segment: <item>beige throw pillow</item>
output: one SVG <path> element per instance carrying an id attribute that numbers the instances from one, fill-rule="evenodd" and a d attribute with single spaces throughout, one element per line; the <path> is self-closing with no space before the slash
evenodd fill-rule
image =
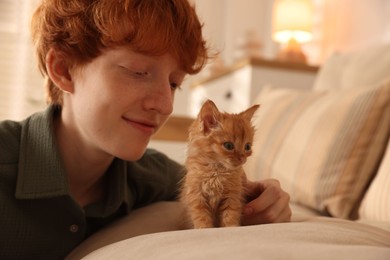
<path id="1" fill-rule="evenodd" d="M 381 83 L 384 80 L 390 77 L 389 71 L 390 63 L 390 43 L 385 44 L 381 44 L 360 50 L 349 52 L 332 54 L 321 67 L 314 84 L 313 89 L 319 90 L 334 89 L 347 89 L 365 86 L 374 86 Z"/>
<path id="2" fill-rule="evenodd" d="M 375 178 L 369 188 L 364 198 L 361 206 L 359 210 L 359 215 L 361 220 L 380 221 L 390 223 L 390 139 L 387 145 L 386 153 L 382 161 L 378 172 Z"/>
<path id="3" fill-rule="evenodd" d="M 261 104 L 260 111 L 254 121 L 257 130 L 253 146 L 254 150 L 245 167 L 249 179 L 277 178 L 282 186 L 290 195 L 292 201 L 333 216 L 344 218 L 355 218 L 358 205 L 369 182 L 373 177 L 382 155 L 389 135 L 390 119 L 390 81 L 376 87 L 327 91 L 299 91 L 292 89 L 265 88 L 255 102 Z"/>

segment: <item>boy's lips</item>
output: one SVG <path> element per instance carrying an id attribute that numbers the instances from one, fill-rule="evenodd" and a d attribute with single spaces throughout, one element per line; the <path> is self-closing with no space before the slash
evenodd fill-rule
<path id="1" fill-rule="evenodd" d="M 141 119 L 131 119 L 124 117 L 121 118 L 128 124 L 146 134 L 150 135 L 154 134 L 157 130 L 159 126 L 159 124 L 155 122 Z"/>

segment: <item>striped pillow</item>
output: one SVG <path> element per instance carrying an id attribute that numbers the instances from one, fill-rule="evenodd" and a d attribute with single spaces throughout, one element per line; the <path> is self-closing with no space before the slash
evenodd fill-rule
<path id="1" fill-rule="evenodd" d="M 277 178 L 282 186 L 291 195 L 291 201 L 313 208 L 325 214 L 343 218 L 356 218 L 358 205 L 369 182 L 373 177 L 377 166 L 385 148 L 386 141 L 389 137 L 390 117 L 390 81 L 373 88 L 363 88 L 343 90 L 321 91 L 299 91 L 292 89 L 283 89 L 267 87 L 261 92 L 255 103 L 262 104 L 260 112 L 254 120 L 257 130 L 253 146 L 254 150 L 245 167 L 249 179 Z"/>
<path id="2" fill-rule="evenodd" d="M 390 139 L 387 144 L 387 148 L 385 156 L 381 163 L 379 170 L 375 178 L 369 188 L 364 198 L 361 206 L 359 210 L 359 215 L 360 219 L 364 220 L 377 221 L 382 221 L 390 223 Z"/>

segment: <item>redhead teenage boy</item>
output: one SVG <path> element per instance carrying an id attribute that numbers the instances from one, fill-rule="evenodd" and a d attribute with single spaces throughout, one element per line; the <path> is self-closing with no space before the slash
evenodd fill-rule
<path id="1" fill-rule="evenodd" d="M 186 75 L 198 73 L 209 58 L 207 46 L 202 36 L 202 27 L 194 9 L 187 0 L 42 0 L 32 19 L 32 32 L 41 71 L 46 80 L 49 105 L 45 111 L 33 115 L 21 122 L 7 121 L 0 122 L 0 259 L 61 259 L 89 236 L 107 224 L 127 214 L 132 210 L 158 201 L 175 199 L 178 183 L 183 173 L 183 168 L 163 154 L 146 148 L 150 138 L 163 124 L 172 112 L 175 91 L 179 88 Z M 250 224 L 290 221 L 289 197 L 274 179 L 258 182 L 248 182 L 248 201 L 243 213 L 243 224 Z"/>

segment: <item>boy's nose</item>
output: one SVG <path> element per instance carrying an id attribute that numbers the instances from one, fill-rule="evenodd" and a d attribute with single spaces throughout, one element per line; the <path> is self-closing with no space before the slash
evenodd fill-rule
<path id="1" fill-rule="evenodd" d="M 157 111 L 161 114 L 166 115 L 170 115 L 173 111 L 173 102 L 174 94 L 172 91 L 170 84 L 165 84 L 167 85 L 161 86 L 158 89 L 154 90 L 150 97 L 148 99 L 148 109 Z"/>

